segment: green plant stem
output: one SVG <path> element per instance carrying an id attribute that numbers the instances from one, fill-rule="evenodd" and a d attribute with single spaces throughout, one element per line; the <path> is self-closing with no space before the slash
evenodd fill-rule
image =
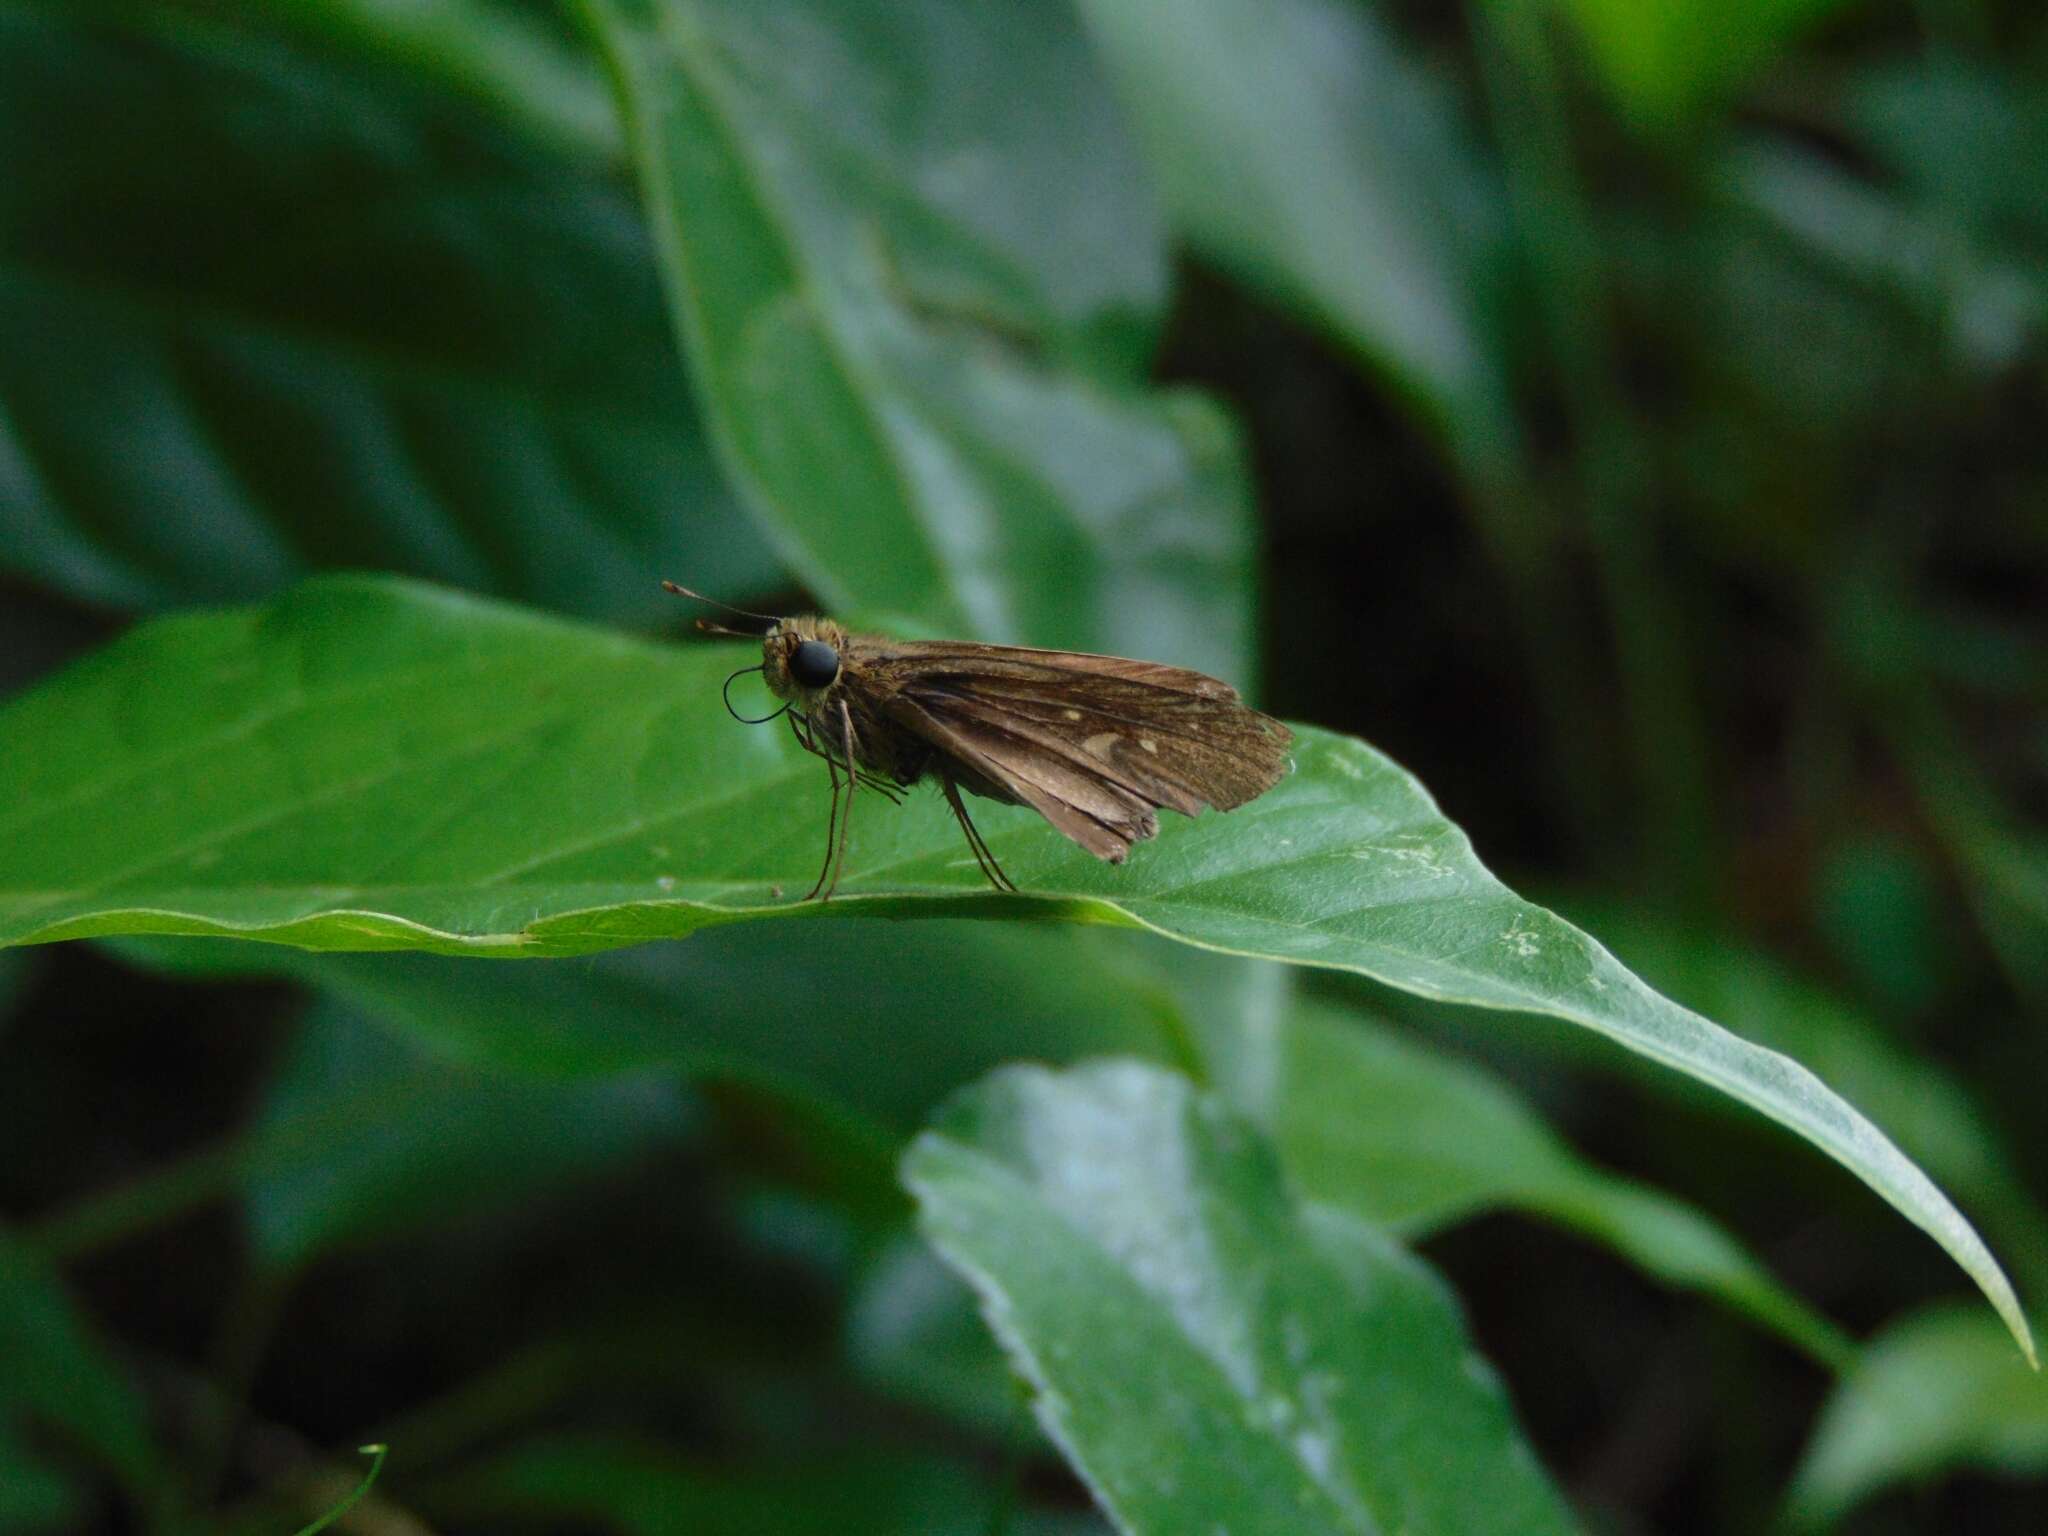
<path id="1" fill-rule="evenodd" d="M 388 1452 L 388 1447 L 382 1444 L 368 1444 L 358 1448 L 360 1453 L 372 1457 L 371 1466 L 352 1492 L 322 1516 L 301 1528 L 294 1536 L 316 1536 L 347 1514 L 367 1494 L 379 1475 Z"/>

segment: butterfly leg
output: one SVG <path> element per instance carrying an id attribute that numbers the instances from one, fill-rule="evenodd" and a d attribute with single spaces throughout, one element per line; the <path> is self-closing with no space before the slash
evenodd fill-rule
<path id="1" fill-rule="evenodd" d="M 840 817 L 840 781 L 836 761 L 826 753 L 816 753 L 826 761 L 831 788 L 830 808 L 828 815 L 825 861 L 815 884 L 802 900 L 809 901 L 819 897 L 831 872 Z"/>
<path id="2" fill-rule="evenodd" d="M 857 770 L 860 782 L 879 793 L 893 804 L 900 805 L 902 801 L 900 786 L 891 783 L 865 770 Z M 807 752 L 830 762 L 837 761 L 828 750 L 819 747 L 811 733 L 797 724 L 797 718 L 793 713 L 787 717 L 798 744 Z"/>
<path id="3" fill-rule="evenodd" d="M 843 867 L 850 831 L 850 810 L 859 781 L 858 771 L 855 767 L 855 740 L 850 710 L 845 703 L 840 703 L 841 745 L 847 767 L 847 776 L 845 803 L 839 818 L 836 844 L 828 853 L 826 870 L 832 875 L 829 884 L 825 884 L 820 900 L 829 900 L 836 889 Z"/>
<path id="4" fill-rule="evenodd" d="M 1003 871 L 972 821 L 956 786 L 952 779 L 941 775 L 940 780 L 943 793 L 966 837 L 970 848 L 983 874 L 999 892 L 1016 892 L 1017 888 Z"/>
<path id="5" fill-rule="evenodd" d="M 863 771 L 860 777 L 861 783 L 880 794 L 892 804 L 901 805 L 902 797 L 898 787 L 872 774 Z"/>

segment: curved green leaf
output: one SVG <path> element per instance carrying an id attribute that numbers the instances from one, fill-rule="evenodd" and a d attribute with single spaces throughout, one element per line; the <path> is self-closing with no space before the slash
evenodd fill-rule
<path id="1" fill-rule="evenodd" d="M 1831 1154 L 1944 1246 L 1985 1291 L 2025 1348 L 2032 1344 L 2009 1284 L 1969 1224 L 1884 1135 L 1804 1068 L 1659 997 L 1588 936 L 1500 885 L 1414 779 L 1363 743 L 1304 727 L 1289 778 L 1248 808 L 1171 825 L 1122 867 L 1095 862 L 1021 808 L 989 807 L 981 817 L 990 844 L 1026 897 L 988 892 L 940 801 L 921 794 L 897 809 L 870 797 L 858 805 L 842 893 L 831 905 L 800 903 L 822 848 L 826 801 L 816 765 L 777 729 L 746 730 L 723 717 L 717 685 L 745 657 L 730 646 L 665 647 L 399 581 L 316 579 L 268 608 L 170 617 L 144 626 L 0 711 L 0 944 L 126 933 L 218 934 L 332 949 L 422 949 L 495 956 L 585 953 L 745 918 L 838 915 L 1038 915 L 1140 926 L 1207 948 L 1352 971 L 1432 999 L 1556 1016 L 1728 1093 Z"/>
<path id="2" fill-rule="evenodd" d="M 250 33 L 135 20 L 119 31 L 8 9 L 0 26 L 0 333 L 0 566 L 99 604 L 145 607 L 261 596 L 313 569 L 366 565 L 437 577 L 591 615 L 649 621 L 666 601 L 654 582 L 665 567 L 734 590 L 775 579 L 776 565 L 722 484 L 691 414 L 664 319 L 652 251 L 628 194 L 598 170 L 566 167 L 510 137 L 473 111 Z"/>
<path id="3" fill-rule="evenodd" d="M 1788 1526 L 1799 1530 L 1829 1528 L 1853 1505 L 1895 1481 L 1919 1480 L 1960 1467 L 1979 1467 L 2022 1477 L 2048 1474 L 2048 1380 L 2015 1362 L 2003 1334 L 1980 1313 L 1943 1307 L 1901 1322 L 1869 1344 L 1856 1371 L 1840 1385 L 1826 1407 L 1788 1497 Z"/>
<path id="4" fill-rule="evenodd" d="M 1292 1180 L 1307 1197 L 1409 1233 L 1433 1231 L 1491 1207 L 1511 1206 L 1580 1231 L 1667 1283 L 1717 1296 L 1831 1366 L 1844 1366 L 1853 1348 L 1835 1327 L 1783 1288 L 1720 1226 L 1677 1199 L 1607 1172 L 1582 1159 L 1505 1086 L 1476 1066 L 1415 1045 L 1355 1014 L 1302 1000 L 1276 1021 L 1248 1021 L 1228 1049 L 1219 1091 L 1270 1133 Z"/>
<path id="5" fill-rule="evenodd" d="M 1208 670 L 1237 670 L 1249 650 L 1249 516 L 1236 443 L 1217 412 L 1197 400 L 1149 393 L 1140 368 L 1167 291 L 1164 243 L 1134 155 L 1067 8 L 1023 0 L 852 5 L 824 0 L 584 0 L 616 69 L 648 206 L 701 396 L 730 468 L 792 567 L 828 605 L 895 626 L 1177 658 Z"/>
<path id="6" fill-rule="evenodd" d="M 1364 1226 L 1302 1208 L 1289 1198 L 1271 1151 L 1249 1127 L 1169 1071 L 1136 1063 L 1105 1063 L 1057 1074 L 1034 1068 L 1007 1068 L 961 1099 L 911 1148 L 904 1165 L 928 1237 L 978 1292 L 988 1323 L 1035 1390 L 1040 1422 L 1126 1533 L 1409 1533 L 1413 1536 L 1539 1536 L 1576 1527 L 1519 1436 L 1499 1383 L 1466 1341 L 1454 1299 L 1429 1269 Z"/>
<path id="7" fill-rule="evenodd" d="M 1990 1115 L 1965 1081 L 1926 1056 L 1903 1048 L 1865 1010 L 1729 930 L 1659 919 L 1648 911 L 1574 896 L 1568 906 L 1581 922 L 1600 931 L 1631 967 L 1672 998 L 1709 1017 L 1739 1019 L 1747 1039 L 1801 1062 L 1883 1125 L 1902 1150 L 1969 1205 L 2014 1263 L 2022 1286 L 2048 1285 L 2048 1222 Z"/>

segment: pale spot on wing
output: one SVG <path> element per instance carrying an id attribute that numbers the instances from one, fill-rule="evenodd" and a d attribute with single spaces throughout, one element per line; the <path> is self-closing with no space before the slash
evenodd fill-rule
<path id="1" fill-rule="evenodd" d="M 1146 738 L 1139 738 L 1139 745 L 1146 753 L 1156 754 L 1158 749 L 1156 741 Z"/>
<path id="2" fill-rule="evenodd" d="M 1090 753 L 1099 757 L 1106 757 L 1119 739 L 1116 732 L 1102 732 L 1088 737 L 1084 743 L 1085 749 Z"/>
<path id="3" fill-rule="evenodd" d="M 1080 721 L 1083 717 L 1083 712 L 1077 709 L 1071 708 L 1064 709 L 1065 718 L 1071 721 Z"/>

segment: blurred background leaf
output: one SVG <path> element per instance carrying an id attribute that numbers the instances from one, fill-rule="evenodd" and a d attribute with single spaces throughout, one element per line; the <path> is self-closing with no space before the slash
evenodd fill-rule
<path id="1" fill-rule="evenodd" d="M 10 1232 L 0 1233 L 0 1355 L 8 1362 L 0 1387 L 0 1514 L 10 1529 L 38 1529 L 78 1513 L 78 1491 L 53 1464 L 34 1452 L 23 1434 L 28 1425 L 60 1431 L 60 1456 L 82 1456 L 115 1474 L 133 1511 L 159 1529 L 176 1486 L 155 1442 L 144 1403 L 121 1366 L 65 1293 L 60 1280 Z"/>
<path id="2" fill-rule="evenodd" d="M 736 509 L 692 422 L 663 318 L 649 244 L 626 192 L 601 171 L 572 171 L 403 79 L 307 56 L 257 35 L 159 16 L 100 25 L 12 7 L 0 16 L 0 144 L 17 170 L 0 190 L 0 298 L 10 343 L 0 364 L 0 406 L 9 427 L 0 478 L 0 565 L 95 604 L 119 608 L 249 598 L 323 566 L 377 566 L 520 595 L 561 609 L 647 622 L 666 601 L 654 581 L 665 570 L 733 592 L 771 585 L 775 567 Z"/>
<path id="3" fill-rule="evenodd" d="M 1797 1530 L 1827 1529 L 1852 1506 L 1889 1482 L 1924 1479 L 1965 1466 L 1985 1468 L 2009 1477 L 2037 1477 L 2048 1470 L 2048 1384 L 2013 1361 L 1995 1333 L 1976 1319 L 1949 1308 L 1903 1318 L 1870 1343 L 1856 1369 L 1835 1388 L 1790 1491 L 1788 1525 Z"/>
<path id="4" fill-rule="evenodd" d="M 1373 9 L 1339 0 L 1187 0 L 1083 0 L 1080 8 L 1118 79 L 1126 108 L 1142 133 L 1175 224 L 1204 253 L 1329 330 L 1380 371 L 1479 468 L 1498 475 L 1514 450 L 1503 346 L 1495 311 L 1502 235 L 1496 187 L 1464 136 L 1454 100 L 1399 50 Z"/>
<path id="5" fill-rule="evenodd" d="M 1679 1201 L 1584 1163 L 1502 1085 L 1475 1067 L 1413 1044 L 1364 1017 L 1304 1001 L 1278 1020 L 1233 1022 L 1244 1036 L 1226 1045 L 1221 1093 L 1271 1135 L 1282 1164 L 1303 1195 L 1407 1234 L 1421 1235 L 1496 1206 L 1510 1206 L 1581 1232 L 1671 1285 L 1710 1292 L 1833 1367 L 1846 1363 L 1852 1347 L 1838 1330 L 1780 1287 L 1724 1232 Z"/>
<path id="6" fill-rule="evenodd" d="M 664 253 L 674 307 L 729 469 L 794 570 L 828 607 L 887 626 L 1141 655 L 1166 654 L 1209 671 L 1242 678 L 1250 657 L 1248 492 L 1229 425 L 1201 400 L 1149 392 L 1141 374 L 1166 294 L 1165 253 L 1149 193 L 1078 31 L 1060 8 L 1007 0 L 966 10 L 935 0 L 862 8 L 803 0 L 589 0 L 586 8 L 622 82 L 649 214 Z M 977 83 L 1000 71 L 1002 92 Z"/>

